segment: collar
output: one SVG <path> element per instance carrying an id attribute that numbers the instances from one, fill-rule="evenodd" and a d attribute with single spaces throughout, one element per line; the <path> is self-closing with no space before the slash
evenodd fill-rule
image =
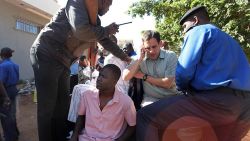
<path id="1" fill-rule="evenodd" d="M 160 50 L 160 54 L 158 58 L 163 59 L 165 58 L 165 51 L 161 49 Z"/>
<path id="2" fill-rule="evenodd" d="M 3 59 L 1 62 L 0 60 L 1 63 L 9 61 L 11 61 L 11 59 L 10 58 L 7 58 Z"/>
<path id="3" fill-rule="evenodd" d="M 120 98 L 120 94 L 121 92 L 116 88 L 115 87 L 115 92 L 114 93 L 112 101 L 111 99 L 112 103 L 117 102 L 118 103 Z M 96 89 L 97 91 L 95 92 L 97 92 L 95 96 L 97 98 L 99 98 L 99 91 L 100 90 Z"/>
<path id="4" fill-rule="evenodd" d="M 3 59 L 3 61 L 10 61 L 12 59 L 8 58 L 4 58 L 6 59 Z"/>
<path id="5" fill-rule="evenodd" d="M 115 102 L 119 102 L 119 98 L 120 96 L 119 95 L 120 93 L 118 89 L 116 87 L 115 90 L 114 95 L 112 101 Z"/>
<path id="6" fill-rule="evenodd" d="M 137 55 L 135 51 L 133 51 L 129 53 L 128 56 L 131 56 L 129 57 Z"/>
<path id="7" fill-rule="evenodd" d="M 80 70 L 80 71 L 86 69 L 90 69 L 90 67 L 89 66 L 85 67 L 79 66 Z"/>

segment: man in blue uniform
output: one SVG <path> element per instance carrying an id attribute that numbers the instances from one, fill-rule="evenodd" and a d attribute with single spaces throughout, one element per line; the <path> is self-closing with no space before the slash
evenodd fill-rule
<path id="1" fill-rule="evenodd" d="M 179 90 L 182 91 L 182 95 L 174 96 L 170 98 L 161 100 L 150 105 L 138 112 L 137 129 L 137 139 L 140 141 L 150 141 L 167 140 L 176 141 L 181 139 L 188 140 L 189 136 L 193 136 L 192 140 L 234 141 L 238 141 L 244 138 L 250 128 L 250 67 L 247 59 L 239 44 L 229 35 L 210 23 L 208 12 L 204 6 L 199 6 L 189 10 L 181 19 L 179 24 L 183 26 L 185 35 L 181 53 L 179 57 L 176 72 L 176 84 Z"/>
<path id="2" fill-rule="evenodd" d="M 10 102 L 10 107 L 6 108 L 7 107 L 2 107 L 0 108 L 0 112 L 4 114 L 1 118 L 1 121 L 4 134 L 5 141 L 17 141 L 19 132 L 18 131 L 16 121 L 16 97 L 18 93 L 16 86 L 19 80 L 19 66 L 13 62 L 10 58 L 12 57 L 13 50 L 7 47 L 5 47 L 1 49 L 0 55 L 2 59 L 2 61 L 0 64 L 0 80 L 2 83 L 4 87 L 5 91 L 6 91 L 11 103 Z"/>

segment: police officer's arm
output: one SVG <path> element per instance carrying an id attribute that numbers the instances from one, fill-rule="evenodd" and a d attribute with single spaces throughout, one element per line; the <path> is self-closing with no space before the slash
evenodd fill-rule
<path id="1" fill-rule="evenodd" d="M 182 50 L 180 56 L 179 56 L 177 65 L 176 70 L 176 84 L 178 89 L 180 90 L 184 90 L 189 88 L 190 86 L 190 81 L 194 78 L 197 67 L 201 60 L 201 58 L 204 53 L 203 51 L 204 51 L 206 46 L 204 45 L 206 41 L 208 41 L 211 36 L 208 31 L 200 30 L 202 29 L 193 28 L 188 32 L 184 38 L 184 41 L 182 46 Z"/>

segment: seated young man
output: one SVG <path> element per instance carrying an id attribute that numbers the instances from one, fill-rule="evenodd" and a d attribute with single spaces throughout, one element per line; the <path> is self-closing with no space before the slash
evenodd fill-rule
<path id="1" fill-rule="evenodd" d="M 136 123 L 136 111 L 133 102 L 128 95 L 121 93 L 115 86 L 121 74 L 120 70 L 117 66 L 112 64 L 108 64 L 101 69 L 97 80 L 95 89 L 88 90 L 83 93 L 80 102 L 78 113 L 78 117 L 76 122 L 76 126 L 74 132 L 70 141 L 97 141 L 95 140 L 102 141 L 124 141 L 129 139 L 134 132 Z"/>

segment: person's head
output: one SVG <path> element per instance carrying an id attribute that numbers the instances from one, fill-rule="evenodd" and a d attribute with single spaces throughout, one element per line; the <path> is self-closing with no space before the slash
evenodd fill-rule
<path id="1" fill-rule="evenodd" d="M 147 51 L 147 57 L 150 59 L 155 60 L 159 57 L 160 53 L 160 49 L 162 45 L 162 43 L 160 37 L 160 33 L 156 31 L 149 30 L 142 32 L 142 38 L 143 46 Z"/>
<path id="2" fill-rule="evenodd" d="M 112 4 L 112 0 L 98 0 L 98 15 L 102 16 L 106 14 L 108 12 L 109 8 Z"/>
<path id="3" fill-rule="evenodd" d="M 86 56 L 82 55 L 79 59 L 79 66 L 83 67 L 87 67 L 89 64 L 87 59 Z"/>
<path id="4" fill-rule="evenodd" d="M 0 55 L 2 59 L 12 58 L 10 57 L 12 57 L 12 53 L 15 51 L 7 47 L 5 47 L 1 49 Z"/>
<path id="5" fill-rule="evenodd" d="M 206 24 L 210 22 L 210 19 L 207 11 L 205 7 L 203 6 L 198 6 L 196 7 L 195 7 L 187 11 L 181 19 L 180 22 L 180 24 L 183 28 L 183 32 L 185 33 L 193 27 L 199 25 Z"/>
<path id="6" fill-rule="evenodd" d="M 101 52 L 99 52 L 100 57 L 103 58 L 104 58 L 104 54 L 102 50 Z"/>
<path id="7" fill-rule="evenodd" d="M 169 50 L 168 43 L 167 41 L 163 40 L 162 41 L 162 49 Z"/>
<path id="8" fill-rule="evenodd" d="M 112 35 L 109 35 L 110 40 L 116 44 L 117 44 L 118 41 L 116 37 L 115 36 L 111 34 Z"/>
<path id="9" fill-rule="evenodd" d="M 123 51 L 128 55 L 133 52 L 134 52 L 134 49 L 132 43 L 129 42 L 125 44 L 123 48 Z"/>
<path id="10" fill-rule="evenodd" d="M 112 90 L 116 87 L 115 86 L 121 75 L 121 70 L 116 65 L 112 64 L 107 64 L 109 65 L 105 65 L 99 72 L 99 76 L 98 76 L 96 84 L 96 88 L 103 91 L 106 90 Z"/>

